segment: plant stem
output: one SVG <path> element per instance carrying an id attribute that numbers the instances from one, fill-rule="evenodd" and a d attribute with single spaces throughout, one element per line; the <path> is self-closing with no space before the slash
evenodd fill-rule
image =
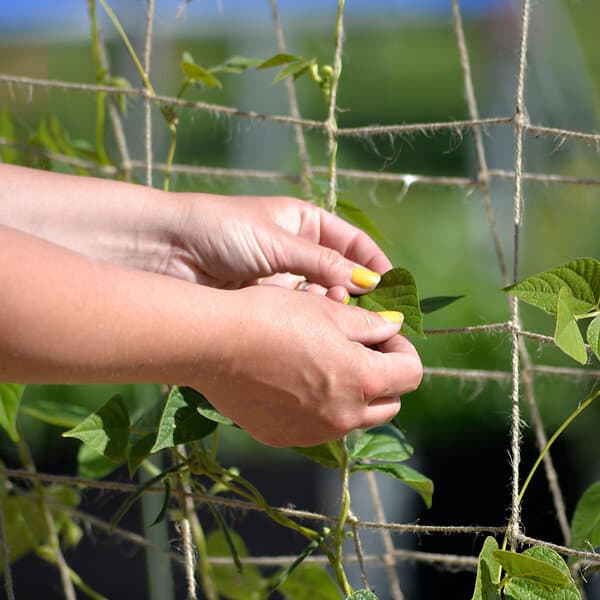
<path id="1" fill-rule="evenodd" d="M 600 390 L 598 390 L 587 398 L 573 411 L 569 415 L 563 422 L 549 439 L 541 451 L 530 471 L 521 488 L 518 498 L 519 503 L 521 503 L 525 493 L 533 477 L 544 457 L 550 449 L 550 448 L 560 435 L 576 417 L 580 414 L 596 399 L 600 396 Z M 506 549 L 508 538 L 508 532 L 510 528 L 510 522 L 503 538 L 502 549 Z"/>

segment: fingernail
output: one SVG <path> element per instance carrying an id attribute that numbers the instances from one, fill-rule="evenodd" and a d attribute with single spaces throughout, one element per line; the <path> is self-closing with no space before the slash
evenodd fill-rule
<path id="1" fill-rule="evenodd" d="M 392 323 L 402 325 L 404 320 L 404 314 L 398 311 L 378 311 L 377 315 L 378 314 L 386 320 Z"/>
<path id="2" fill-rule="evenodd" d="M 350 296 L 347 290 L 345 290 L 344 295 L 344 297 L 342 301 L 345 305 L 349 304 L 350 300 Z"/>
<path id="3" fill-rule="evenodd" d="M 355 267 L 352 272 L 351 282 L 364 289 L 375 287 L 379 282 L 381 278 L 379 274 L 363 267 Z"/>

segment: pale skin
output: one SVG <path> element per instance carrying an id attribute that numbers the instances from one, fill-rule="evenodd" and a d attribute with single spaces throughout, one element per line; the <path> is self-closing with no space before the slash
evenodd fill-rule
<path id="1" fill-rule="evenodd" d="M 370 427 L 391 420 L 400 409 L 400 396 L 418 387 L 423 371 L 416 349 L 398 332 L 400 325 L 372 312 L 343 304 L 348 294 L 365 293 L 391 265 L 382 251 L 366 234 L 311 204 L 289 197 L 229 197 L 206 194 L 167 193 L 131 184 L 45 172 L 0 164 L 0 380 L 27 383 L 159 382 L 193 386 L 257 440 L 273 446 L 310 445 L 335 439 L 354 429 Z M 311 283 L 308 294 L 294 290 L 300 274 Z"/>

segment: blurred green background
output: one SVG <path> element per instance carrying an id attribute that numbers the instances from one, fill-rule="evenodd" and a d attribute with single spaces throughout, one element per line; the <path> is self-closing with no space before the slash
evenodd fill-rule
<path id="1" fill-rule="evenodd" d="M 425 318 L 429 329 L 502 322 L 510 318 L 479 188 L 364 181 L 341 178 L 341 194 L 367 212 L 384 234 L 382 245 L 394 263 L 414 272 L 422 296 L 465 295 L 457 304 Z M 442 524 L 502 524 L 508 515 L 510 384 L 426 376 L 419 390 L 405 397 L 399 420 L 416 449 L 416 465 L 436 483 L 433 510 L 427 511 L 410 496 L 393 488 L 386 495 L 390 519 Z M 456 39 L 448 12 L 421 18 L 362 13 L 348 17 L 339 100 L 340 127 L 468 119 Z M 531 123 L 581 131 L 597 131 L 600 83 L 600 47 L 596 41 L 600 6 L 593 2 L 558 1 L 535 5 L 526 98 Z M 524 189 L 525 207 L 522 228 L 520 270 L 523 277 L 580 256 L 599 257 L 600 191 L 597 186 L 527 183 Z M 176 164 L 275 170 L 295 174 L 300 170 L 292 127 L 181 109 Z M 477 177 L 477 167 L 472 135 L 468 130 L 435 133 L 347 138 L 340 142 L 339 167 L 387 173 Z M 159 94 L 175 95 L 183 79 L 178 64 L 183 51 L 190 51 L 198 63 L 210 67 L 234 55 L 267 58 L 278 51 L 269 21 L 248 25 L 224 11 L 223 18 L 163 32 L 159 28 L 155 39 L 152 80 Z M 510 116 L 514 109 L 519 31 L 518 9 L 509 6 L 467 18 L 465 27 L 481 116 Z M 94 83 L 94 70 L 89 39 L 6 35 L 0 38 L 0 73 Z M 16 138 L 24 143 L 36 133 L 40 120 L 55 114 L 71 139 L 94 141 L 95 98 L 89 94 L 0 85 L 0 109 L 7 109 L 16 121 Z M 557 444 L 556 462 L 569 516 L 581 492 L 600 476 L 598 445 L 600 410 L 598 404 L 572 425 Z M 426 366 L 510 371 L 510 342 L 505 334 L 441 335 L 415 342 Z M 284 84 L 272 85 L 273 71 L 223 76 L 223 90 L 189 89 L 185 97 L 272 114 L 289 114 Z M 598 150 L 592 143 L 548 137 L 526 137 L 525 166 L 529 172 L 600 178 Z M 222 444 L 223 460 L 265 474 L 267 487 L 284 473 L 307 472 L 305 462 L 288 452 L 265 449 L 240 432 L 230 432 Z M 597 383 L 593 379 L 538 375 L 534 387 L 547 431 L 552 432 Z M 325 13 L 317 19 L 283 14 L 289 51 L 331 63 L 333 15 Z M 76 444 L 60 437 L 61 430 L 24 416 L 23 424 L 41 470 L 74 471 Z M 222 193 L 302 195 L 301 186 L 279 182 L 175 174 L 173 181 L 175 190 Z M 472 577 L 407 565 L 401 572 L 408 598 L 432 598 L 443 589 L 447 598 L 467 598 Z M 542 472 L 524 503 L 524 523 L 528 534 L 561 542 Z M 82 416 L 103 402 L 115 387 L 30 386 L 23 405 L 63 396 L 67 405 L 80 405 Z M 493 179 L 492 196 L 505 257 L 512 264 L 512 181 Z M 511 125 L 487 126 L 484 137 L 488 162 L 491 169 L 512 169 L 514 147 Z M 143 103 L 129 98 L 124 123 L 133 158 L 143 159 Z M 471 554 L 479 550 L 473 539 L 397 539 L 397 546 Z M 304 77 L 296 84 L 302 116 L 321 120 L 327 115 L 319 89 Z M 107 22 L 103 22 L 113 72 L 139 85 L 133 66 Z M 328 504 L 335 485 L 326 474 L 310 471 L 306 501 L 318 511 Z M 578 367 L 555 348 L 527 342 L 534 363 Z M 523 305 L 522 315 L 525 329 L 552 336 L 552 318 Z M 155 161 L 165 161 L 169 133 L 155 108 L 153 134 Z M 318 131 L 306 131 L 313 165 L 326 165 L 326 138 Z M 524 427 L 523 468 L 527 469 L 537 454 L 532 428 Z M 141 48 L 142 17 L 125 23 L 137 47 Z M 144 394 L 131 388 L 123 390 L 132 404 L 144 402 Z M 279 490 L 271 492 L 281 503 L 304 504 Z M 118 162 L 118 154 L 107 126 L 108 154 Z M 16 459 L 6 438 L 1 444 L 8 461 Z M 259 543 L 247 542 L 256 553 L 266 551 Z M 154 185 L 162 185 L 162 173 L 154 172 Z"/>

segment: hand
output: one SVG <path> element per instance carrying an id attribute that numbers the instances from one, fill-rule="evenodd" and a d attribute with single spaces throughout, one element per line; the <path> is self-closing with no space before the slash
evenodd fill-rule
<path id="1" fill-rule="evenodd" d="M 397 335 L 399 325 L 390 323 L 377 314 L 352 306 L 346 306 L 317 295 L 299 294 L 279 288 L 259 286 L 225 294 L 218 342 L 214 349 L 214 364 L 204 366 L 212 376 L 184 382 L 198 389 L 221 411 L 260 442 L 274 446 L 311 445 L 340 438 L 353 429 L 371 427 L 391 420 L 400 409 L 400 395 L 415 389 L 422 379 L 422 366 L 415 349 L 404 337 Z"/>
<path id="2" fill-rule="evenodd" d="M 292 274 L 306 277 L 316 291 L 331 290 L 329 295 L 339 300 L 347 296 L 346 290 L 353 294 L 362 293 L 376 285 L 380 275 L 391 268 L 391 263 L 372 239 L 363 232 L 335 216 L 309 203 L 289 197 L 230 197 L 210 195 L 178 194 L 181 216 L 164 269 L 167 274 L 214 287 L 234 289 L 259 282 L 293 287 L 300 279 Z"/>

